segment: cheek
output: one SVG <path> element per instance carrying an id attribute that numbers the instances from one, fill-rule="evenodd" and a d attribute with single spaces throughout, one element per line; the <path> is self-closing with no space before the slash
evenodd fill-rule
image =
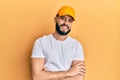
<path id="1" fill-rule="evenodd" d="M 72 26 L 72 24 L 69 24 L 70 29 Z"/>
<path id="2" fill-rule="evenodd" d="M 64 21 L 59 21 L 58 19 L 57 23 L 61 25 L 62 24 L 64 24 Z"/>
<path id="3" fill-rule="evenodd" d="M 67 25 L 69 26 L 70 29 L 72 25 L 72 24 Z"/>

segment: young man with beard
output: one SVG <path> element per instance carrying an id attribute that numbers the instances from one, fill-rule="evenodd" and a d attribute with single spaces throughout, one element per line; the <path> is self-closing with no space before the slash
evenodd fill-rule
<path id="1" fill-rule="evenodd" d="M 33 80 L 83 80 L 84 78 L 85 72 L 84 55 L 82 46 L 78 41 L 71 37 L 67 35 L 71 30 L 71 28 L 72 24 L 75 19 L 75 12 L 73 8 L 69 6 L 63 6 L 63 7 L 59 9 L 55 18 L 54 19 L 55 24 L 56 28 L 55 32 L 53 34 L 47 35 L 37 39 L 35 42 L 33 47 L 31 59 L 32 75 Z"/>

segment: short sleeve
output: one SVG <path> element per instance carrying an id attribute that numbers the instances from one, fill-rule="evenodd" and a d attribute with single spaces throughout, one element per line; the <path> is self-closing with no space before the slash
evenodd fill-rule
<path id="1" fill-rule="evenodd" d="M 77 42 L 74 48 L 74 51 L 73 60 L 82 60 L 83 62 L 84 58 L 84 53 L 82 45 L 78 42 Z"/>
<path id="2" fill-rule="evenodd" d="M 37 39 L 34 43 L 33 47 L 32 52 L 31 58 L 45 58 L 45 56 L 43 48 L 42 43 L 40 39 Z"/>

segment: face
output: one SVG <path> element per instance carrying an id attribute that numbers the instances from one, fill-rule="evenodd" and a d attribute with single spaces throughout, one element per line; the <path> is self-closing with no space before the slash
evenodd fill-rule
<path id="1" fill-rule="evenodd" d="M 67 15 L 65 16 L 58 16 L 55 18 L 56 26 L 56 30 L 58 34 L 62 35 L 66 35 L 71 31 L 72 21 L 73 23 L 73 18 Z"/>

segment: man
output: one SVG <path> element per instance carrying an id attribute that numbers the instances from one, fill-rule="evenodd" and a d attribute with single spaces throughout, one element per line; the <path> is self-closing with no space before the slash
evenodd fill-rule
<path id="1" fill-rule="evenodd" d="M 53 34 L 47 35 L 37 39 L 35 42 L 33 47 L 31 59 L 32 75 L 33 80 L 83 80 L 84 78 L 85 73 L 85 69 L 84 58 L 83 49 L 81 45 L 78 41 L 71 37 L 67 35 L 71 30 L 71 27 L 74 20 L 75 22 L 75 12 L 73 8 L 69 6 L 63 6 L 62 8 L 58 10 L 57 14 L 54 19 L 55 24 L 56 28 L 55 32 Z"/>

